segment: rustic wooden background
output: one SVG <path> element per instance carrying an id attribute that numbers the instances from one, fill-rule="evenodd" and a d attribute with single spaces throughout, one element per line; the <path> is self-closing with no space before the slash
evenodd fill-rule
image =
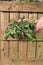
<path id="1" fill-rule="evenodd" d="M 1 1 L 10 1 L 19 2 L 23 1 L 26 2 L 31 2 L 29 1 L 36 2 L 43 2 L 43 0 L 0 0 Z"/>
<path id="2" fill-rule="evenodd" d="M 36 19 L 40 18 L 41 16 L 43 16 L 43 3 L 24 3 L 22 2 L 22 3 L 14 3 L 14 2 L 0 2 L 0 65 L 2 64 L 2 65 L 14 65 L 14 64 L 12 64 L 12 62 L 15 63 L 17 61 L 17 63 L 15 65 L 24 65 L 25 64 L 25 62 L 24 62 L 24 64 L 23 64 L 23 61 L 28 61 L 29 63 L 26 62 L 26 65 L 32 65 L 32 63 L 31 62 L 33 62 L 33 65 L 34 65 L 34 62 L 35 62 L 35 65 L 37 64 L 37 65 L 43 65 L 43 30 L 41 31 L 36 36 L 37 37 L 37 41 L 36 42 L 35 41 L 32 43 L 32 42 L 26 42 L 26 41 L 14 41 L 14 39 L 11 38 L 11 37 L 8 40 L 5 40 L 3 38 L 4 37 L 4 34 L 7 27 L 10 22 L 13 22 L 14 20 L 18 20 L 20 16 L 21 17 L 21 16 L 25 16 L 26 19 L 30 19 L 33 16 L 35 21 Z M 21 62 L 22 61 L 22 63 L 19 64 L 18 62 Z M 4 60 L 4 62 L 2 61 L 1 60 Z M 35 60 L 37 60 L 37 62 Z M 31 62 L 29 62 L 30 60 Z M 37 62 L 39 62 L 37 63 Z M 29 63 L 31 63 L 29 64 Z M 4 60 L 5 59 L 5 60 Z M 7 60 L 8 59 L 8 60 Z M 6 60 L 7 60 L 7 61 Z M 38 64 L 39 63 L 39 64 Z"/>

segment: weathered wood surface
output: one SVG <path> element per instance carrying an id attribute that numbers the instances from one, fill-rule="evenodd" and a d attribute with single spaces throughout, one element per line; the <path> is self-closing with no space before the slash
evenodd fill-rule
<path id="1" fill-rule="evenodd" d="M 37 42 L 37 48 L 36 46 L 36 42 L 32 43 L 33 42 L 28 42 L 28 43 L 25 41 L 0 41 L 0 58 L 2 61 L 2 65 L 10 65 L 8 64 L 15 65 L 13 64 L 17 65 L 21 64 L 19 65 L 32 65 L 33 62 L 33 64 L 34 65 L 43 65 L 43 49 L 42 51 L 43 47 L 43 42 Z M 0 40 L 2 40 L 4 36 L 5 31 L 9 23 L 9 22 L 13 22 L 14 20 L 18 20 L 21 16 L 25 16 L 25 19 L 29 19 L 29 20 L 33 17 L 35 21 L 38 17 L 39 19 L 42 15 L 43 17 L 43 12 L 42 14 L 43 10 L 43 3 L 21 3 L 17 2 L 19 3 L 14 2 L 16 3 L 12 2 L 0 2 Z M 42 39 L 43 41 L 43 30 L 36 35 L 37 37 L 37 39 L 41 40 Z M 15 40 L 11 38 L 11 37 L 8 39 L 13 40 Z M 25 64 L 25 59 L 27 61 Z M 32 63 L 29 61 L 30 60 L 32 61 Z M 39 60 L 37 61 L 35 61 L 35 60 Z M 18 60 L 20 61 L 17 61 Z M 33 61 L 32 60 L 34 60 L 34 61 Z M 15 62 L 16 61 L 18 62 Z M 13 63 L 14 62 L 16 63 Z"/>
<path id="2" fill-rule="evenodd" d="M 22 2 L 4 2 L 6 1 L 2 2 L 1 0 L 0 5 L 0 11 L 13 11 L 18 12 L 16 11 L 21 12 L 43 12 L 43 3 L 34 3 L 36 2 L 32 3 L 34 2 L 30 3 L 26 2 L 28 3 L 24 2 L 26 3 Z"/>
<path id="3" fill-rule="evenodd" d="M 6 58 L 7 59 L 2 59 L 4 60 L 0 61 L 0 65 L 43 65 L 43 60 L 39 61 L 41 60 L 35 60 L 29 61 L 31 60 L 27 61 L 26 60 L 20 61 L 14 61 L 10 59 Z"/>
<path id="4" fill-rule="evenodd" d="M 36 59 L 43 59 L 43 51 L 41 51 L 43 47 L 43 42 L 39 42 L 41 43 L 37 42 L 37 51 L 38 52 L 36 52 L 36 49 L 35 51 L 36 46 L 36 42 L 34 43 L 27 42 L 29 43 L 25 42 L 22 42 L 24 41 L 19 42 L 19 47 L 18 45 L 18 41 L 14 41 L 6 42 L 8 41 L 4 42 L 6 41 L 1 41 L 0 44 L 0 55 L 1 59 L 5 58 L 9 58 L 8 57 L 14 60 L 15 59 L 19 58 L 21 60 L 26 59 L 30 59 L 31 60 L 35 59 L 35 52 L 36 54 L 37 53 L 36 56 Z M 16 13 L 12 12 L 14 13 L 10 12 L 11 13 L 7 12 L 0 12 L 0 25 L 1 23 L 0 30 L 1 28 L 0 35 L 1 35 L 0 38 L 2 40 L 4 36 L 5 31 L 9 23 L 9 22 L 13 22 L 14 20 L 18 20 L 20 18 L 18 17 L 25 16 L 26 19 L 31 19 L 33 17 L 35 21 L 37 18 L 37 17 L 40 18 L 38 17 L 43 16 L 43 14 L 32 13 L 28 12 L 30 13 L 26 12 L 28 13 Z M 36 38 L 40 40 L 41 39 L 43 39 L 43 34 L 42 36 L 43 32 L 43 31 L 41 32 L 36 35 L 38 37 Z M 8 39 L 13 40 L 15 40 L 11 38 L 11 37 Z M 40 48 L 40 46 L 41 46 L 41 47 Z M 40 53 L 41 53 L 41 54 L 40 55 Z M 37 16 L 37 15 L 38 15 L 38 16 Z"/>

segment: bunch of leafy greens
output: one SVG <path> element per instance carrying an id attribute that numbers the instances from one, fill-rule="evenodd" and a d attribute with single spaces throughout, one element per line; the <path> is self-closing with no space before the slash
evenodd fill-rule
<path id="1" fill-rule="evenodd" d="M 25 19 L 23 18 L 22 17 L 20 22 L 15 21 L 9 24 L 5 32 L 5 34 L 4 38 L 7 40 L 9 36 L 13 36 L 12 37 L 17 39 L 18 40 L 23 40 L 21 38 L 22 34 L 21 34 L 22 32 L 26 41 L 34 41 L 32 40 L 36 39 L 34 31 L 35 27 L 34 24 L 34 20 L 30 20 L 26 21 L 22 19 Z"/>

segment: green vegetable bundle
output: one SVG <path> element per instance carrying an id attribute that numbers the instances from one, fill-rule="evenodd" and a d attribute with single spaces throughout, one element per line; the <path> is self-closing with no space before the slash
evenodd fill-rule
<path id="1" fill-rule="evenodd" d="M 22 17 L 20 22 L 15 21 L 9 24 L 5 32 L 5 34 L 4 38 L 7 40 L 9 36 L 13 36 L 12 37 L 17 39 L 18 40 L 22 40 L 23 38 L 27 41 L 34 41 L 32 40 L 36 39 L 34 31 L 35 27 L 34 24 L 34 20 L 32 20 L 24 21 Z"/>

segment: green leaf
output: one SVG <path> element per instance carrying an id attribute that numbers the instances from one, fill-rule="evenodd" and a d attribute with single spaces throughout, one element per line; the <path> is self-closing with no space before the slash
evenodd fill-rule
<path id="1" fill-rule="evenodd" d="M 21 19 L 21 22 L 19 22 L 15 21 L 10 23 L 5 31 L 5 39 L 8 39 L 9 35 L 10 36 L 17 39 L 17 40 L 21 40 L 21 34 L 22 36 L 21 32 L 23 32 L 23 34 L 26 40 L 29 41 L 34 41 L 32 40 L 36 39 L 36 37 L 34 31 L 35 27 L 34 24 L 34 20 L 30 20 L 26 21 L 22 20 L 25 18 L 23 16 Z"/>
<path id="2" fill-rule="evenodd" d="M 10 31 L 9 33 L 5 34 L 4 39 L 6 39 L 6 41 L 9 37 L 10 35 Z"/>

